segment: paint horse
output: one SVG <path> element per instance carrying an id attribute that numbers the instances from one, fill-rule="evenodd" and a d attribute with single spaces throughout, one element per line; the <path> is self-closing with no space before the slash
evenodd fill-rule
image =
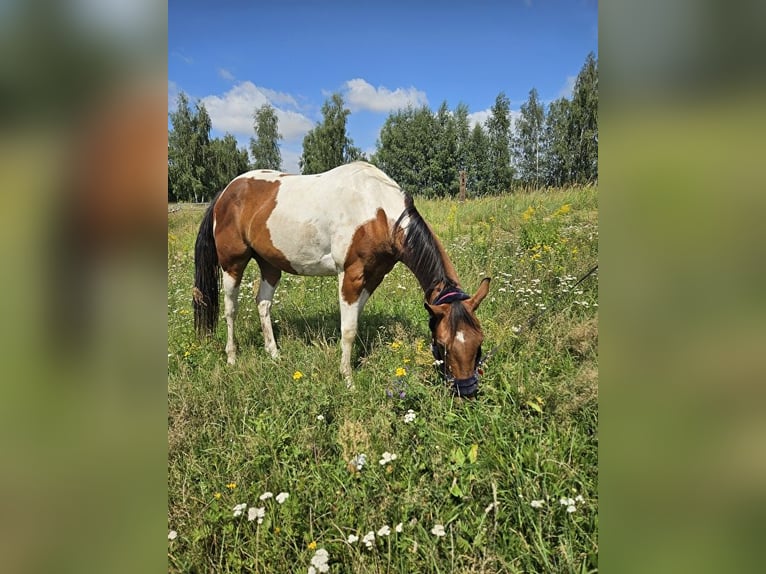
<path id="1" fill-rule="evenodd" d="M 254 258 L 261 272 L 256 297 L 266 351 L 275 359 L 278 355 L 270 315 L 272 300 L 282 272 L 311 276 L 338 275 L 341 324 L 341 371 L 350 385 L 352 344 L 356 336 L 358 320 L 366 302 L 393 266 L 401 260 L 415 275 L 425 295 L 434 356 L 442 374 L 457 396 L 471 396 L 477 392 L 483 333 L 474 312 L 488 293 L 490 278 L 484 278 L 473 297 L 465 293 L 443 246 L 417 211 L 411 197 L 404 194 L 396 183 L 379 169 L 365 162 L 354 162 L 316 175 L 291 175 L 269 170 L 251 171 L 235 178 L 213 199 L 201 223 L 195 246 L 195 284 L 193 295 L 195 326 L 199 335 L 212 334 L 219 316 L 218 289 L 221 282 L 224 290 L 224 313 L 227 325 L 227 363 L 234 364 L 237 351 L 234 330 L 240 284 L 248 262 Z"/>

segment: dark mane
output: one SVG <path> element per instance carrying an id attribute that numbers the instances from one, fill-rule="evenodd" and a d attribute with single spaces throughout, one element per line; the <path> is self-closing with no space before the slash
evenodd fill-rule
<path id="1" fill-rule="evenodd" d="M 460 290 L 454 279 L 448 276 L 444 264 L 441 250 L 436 238 L 430 228 L 415 207 L 411 196 L 407 195 L 405 199 L 405 209 L 398 219 L 395 226 L 395 233 L 399 230 L 402 222 L 407 219 L 406 227 L 404 233 L 402 260 L 415 275 L 424 290 L 426 298 L 429 302 L 435 288 L 440 285 L 443 290 L 448 289 Z M 453 335 L 457 330 L 466 325 L 474 329 L 480 329 L 477 321 L 460 301 L 453 301 L 451 305 L 450 322 L 450 329 Z"/>
<path id="2" fill-rule="evenodd" d="M 407 219 L 406 228 L 404 228 L 403 251 L 401 255 L 402 262 L 412 271 L 425 291 L 427 299 L 437 284 L 442 283 L 454 285 L 454 281 L 448 277 L 444 265 L 441 252 L 436 239 L 429 227 L 415 207 L 411 196 L 407 195 L 405 199 L 405 209 L 396 222 L 394 230 L 398 231 L 403 220 Z"/>

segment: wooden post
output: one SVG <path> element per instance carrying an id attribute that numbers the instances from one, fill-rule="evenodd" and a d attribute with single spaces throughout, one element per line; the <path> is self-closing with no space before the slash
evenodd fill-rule
<path id="1" fill-rule="evenodd" d="M 464 202 L 466 198 L 466 171 L 462 169 L 459 173 L 460 190 L 459 191 L 459 201 Z"/>

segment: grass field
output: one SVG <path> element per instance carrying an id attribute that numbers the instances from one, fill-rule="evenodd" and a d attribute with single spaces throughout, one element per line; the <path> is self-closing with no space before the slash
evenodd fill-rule
<path id="1" fill-rule="evenodd" d="M 258 313 L 250 286 L 257 275 L 255 263 L 246 270 L 237 325 L 239 356 L 236 366 L 226 365 L 224 320 L 213 340 L 197 341 L 192 321 L 193 247 L 203 208 L 184 204 L 168 214 L 168 571 L 177 572 L 323 572 L 374 573 L 594 572 L 598 562 L 597 432 L 598 372 L 598 278 L 595 274 L 574 289 L 572 284 L 598 260 L 598 205 L 595 187 L 476 199 L 463 203 L 417 199 L 415 204 L 443 242 L 467 291 L 474 292 L 483 276 L 492 276 L 490 293 L 477 312 L 485 334 L 484 350 L 498 349 L 485 368 L 476 400 L 453 399 L 433 368 L 423 295 L 410 271 L 398 264 L 365 306 L 355 347 L 355 389 L 348 391 L 339 373 L 339 316 L 336 279 L 283 275 L 272 311 L 281 358 L 274 362 L 263 350 Z M 538 322 L 526 329 L 527 320 L 541 310 Z M 241 515 L 234 516 L 238 504 L 245 504 Z"/>

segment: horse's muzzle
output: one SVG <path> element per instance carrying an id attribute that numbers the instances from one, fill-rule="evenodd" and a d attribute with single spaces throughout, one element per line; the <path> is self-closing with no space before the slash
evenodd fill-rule
<path id="1" fill-rule="evenodd" d="M 453 395 L 464 398 L 468 398 L 472 397 L 477 393 L 479 384 L 478 369 L 471 377 L 464 379 L 459 379 L 453 378 L 451 379 Z"/>

